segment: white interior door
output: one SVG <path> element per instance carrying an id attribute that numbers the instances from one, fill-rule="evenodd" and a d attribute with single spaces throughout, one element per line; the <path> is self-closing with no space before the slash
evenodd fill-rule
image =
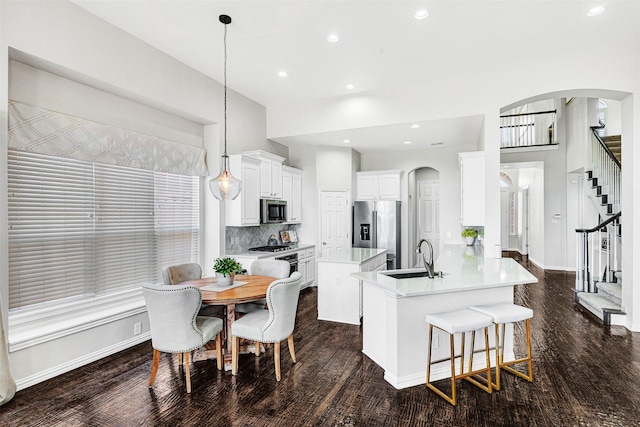
<path id="1" fill-rule="evenodd" d="M 418 231 L 421 239 L 427 239 L 431 241 L 434 251 L 434 261 L 439 256 L 440 237 L 440 225 L 439 221 L 440 203 L 440 186 L 438 181 L 418 181 Z"/>
<path id="2" fill-rule="evenodd" d="M 501 210 L 500 208 L 501 216 L 501 228 L 500 226 L 501 246 L 502 250 L 509 250 L 509 216 L 508 195 L 508 191 L 505 189 L 501 189 L 500 196 Z"/>
<path id="3" fill-rule="evenodd" d="M 351 215 L 351 209 L 348 191 L 324 191 L 320 191 L 321 225 L 320 235 L 321 239 L 321 252 L 323 257 L 328 256 L 340 256 L 350 249 L 351 245 L 351 223 L 350 219 Z"/>
<path id="4" fill-rule="evenodd" d="M 522 247 L 520 252 L 524 255 L 529 255 L 529 231 L 530 227 L 529 220 L 529 188 L 522 190 L 522 208 L 521 212 L 522 218 Z"/>

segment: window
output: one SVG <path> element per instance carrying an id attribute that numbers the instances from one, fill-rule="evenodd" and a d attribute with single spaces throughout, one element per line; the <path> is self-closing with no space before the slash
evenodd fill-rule
<path id="1" fill-rule="evenodd" d="M 599 123 L 604 124 L 606 124 L 607 114 L 607 106 L 605 102 L 601 100 L 598 100 L 598 115 Z M 598 134 L 601 138 L 605 136 L 605 128 L 602 128 L 597 130 Z"/>
<path id="2" fill-rule="evenodd" d="M 199 260 L 199 178 L 174 174 L 73 160 L 10 149 L 8 155 L 9 231 L 9 306 L 12 311 L 29 307 L 109 294 L 161 281 L 161 266 Z"/>

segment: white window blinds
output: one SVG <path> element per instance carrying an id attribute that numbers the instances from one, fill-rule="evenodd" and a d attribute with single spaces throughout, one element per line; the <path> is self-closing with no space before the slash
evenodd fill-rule
<path id="1" fill-rule="evenodd" d="M 79 161 L 14 150 L 8 150 L 9 212 L 9 300 L 10 310 L 72 297 L 90 297 L 126 289 L 161 280 L 160 268 L 164 265 L 199 261 L 199 178 Z"/>

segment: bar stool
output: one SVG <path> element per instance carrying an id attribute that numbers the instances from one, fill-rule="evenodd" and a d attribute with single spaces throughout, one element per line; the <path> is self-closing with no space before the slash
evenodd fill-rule
<path id="1" fill-rule="evenodd" d="M 533 316 L 533 312 L 531 309 L 510 303 L 500 303 L 487 305 L 473 306 L 469 307 L 470 309 L 486 315 L 491 316 L 495 325 L 496 343 L 496 373 L 495 375 L 496 383 L 492 386 L 498 390 L 500 389 L 500 370 L 504 370 L 521 377 L 531 382 L 533 381 L 533 376 L 530 331 L 530 320 Z M 513 323 L 525 320 L 526 329 L 527 357 L 506 362 L 504 362 L 504 352 L 505 330 L 506 323 Z M 528 375 L 513 369 L 510 365 L 524 363 L 526 361 L 528 365 Z M 499 334 L 499 325 L 503 325 Z"/>
<path id="2" fill-rule="evenodd" d="M 492 318 L 475 311 L 466 309 L 449 312 L 426 315 L 426 321 L 429 325 L 428 354 L 426 381 L 426 386 L 455 406 L 457 401 L 456 384 L 457 379 L 465 379 L 488 393 L 492 393 L 492 387 L 488 332 L 488 328 L 493 322 Z M 450 340 L 450 357 L 434 362 L 435 363 L 450 360 L 451 366 L 451 397 L 430 383 L 433 327 L 448 333 Z M 478 370 L 472 371 L 475 333 L 479 329 L 484 329 L 486 367 Z M 465 332 L 472 332 L 468 370 L 464 373 L 465 351 Z M 461 332 L 461 352 L 459 356 L 455 356 L 454 335 Z M 481 383 L 473 377 L 486 372 L 486 379 L 487 385 Z M 460 358 L 459 372 L 456 376 L 455 361 Z M 478 377 L 484 381 L 483 377 Z"/>

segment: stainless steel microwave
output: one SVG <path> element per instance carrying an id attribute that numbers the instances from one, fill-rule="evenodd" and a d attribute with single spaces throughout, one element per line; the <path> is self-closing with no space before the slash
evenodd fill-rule
<path id="1" fill-rule="evenodd" d="M 260 222 L 264 224 L 271 223 L 281 223 L 287 221 L 287 202 L 283 200 L 260 199 L 260 205 L 261 211 L 260 218 Z"/>

